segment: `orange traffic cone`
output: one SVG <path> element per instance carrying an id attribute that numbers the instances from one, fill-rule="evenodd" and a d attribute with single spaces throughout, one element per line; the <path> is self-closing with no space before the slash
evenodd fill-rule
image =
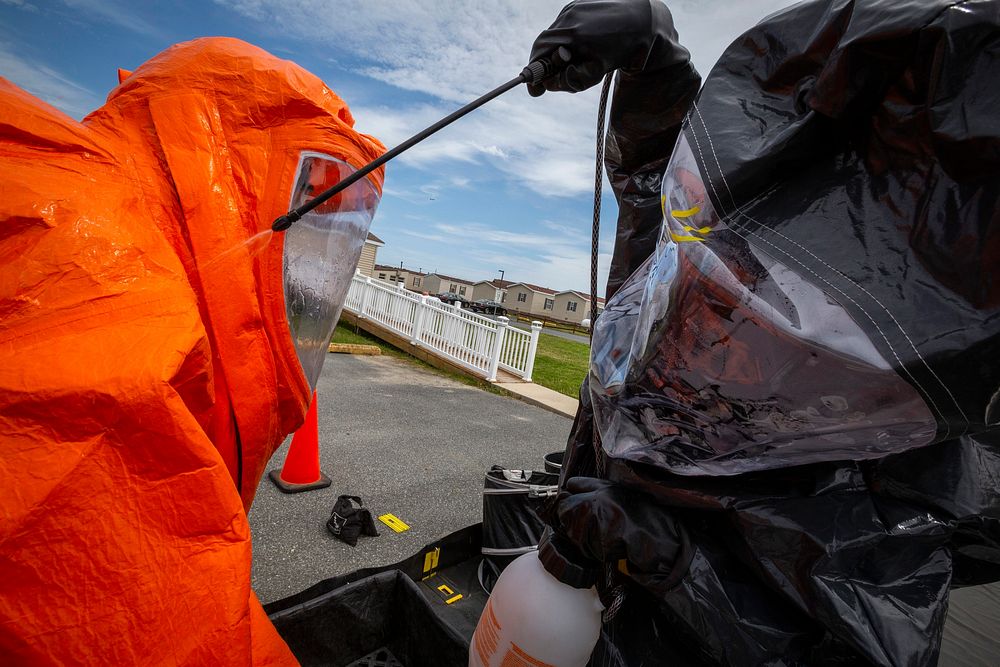
<path id="1" fill-rule="evenodd" d="M 317 409 L 317 396 L 315 391 L 304 422 L 294 435 L 282 469 L 269 471 L 270 480 L 284 493 L 293 493 L 329 487 L 331 483 L 331 479 L 321 472 L 319 468 L 318 420 Z"/>

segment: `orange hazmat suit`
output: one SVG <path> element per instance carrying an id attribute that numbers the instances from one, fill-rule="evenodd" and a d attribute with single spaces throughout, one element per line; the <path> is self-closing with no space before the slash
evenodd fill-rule
<path id="1" fill-rule="evenodd" d="M 357 169 L 385 151 L 378 141 L 356 132 L 347 105 L 311 73 L 238 40 L 208 37 L 172 47 L 124 77 L 103 106 L 79 123 L 0 78 L 0 479 L 0 662 L 7 664 L 296 664 L 250 589 L 251 545 L 246 512 L 265 466 L 276 448 L 303 420 L 311 392 L 289 331 L 282 274 L 285 233 L 270 234 L 270 222 L 288 209 L 302 153 L 329 156 Z M 370 192 L 381 192 L 382 170 L 368 176 Z M 355 266 L 358 255 L 337 260 Z"/>

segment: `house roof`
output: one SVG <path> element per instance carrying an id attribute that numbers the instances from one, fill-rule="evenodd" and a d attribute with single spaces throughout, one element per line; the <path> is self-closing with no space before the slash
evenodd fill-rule
<path id="1" fill-rule="evenodd" d="M 467 279 L 454 277 L 438 273 L 432 273 L 426 275 L 433 275 L 438 277 L 444 280 L 452 281 L 462 283 L 466 285 L 472 285 L 476 284 Z"/>
<path id="2" fill-rule="evenodd" d="M 398 266 L 375 264 L 374 267 L 376 270 L 385 271 L 398 271 L 407 273 L 413 275 L 419 276 L 423 276 L 427 274 L 421 272 L 403 267 L 402 269 Z"/>
<path id="3" fill-rule="evenodd" d="M 474 283 L 466 279 L 453 277 L 438 273 L 420 275 L 435 275 L 442 279 L 477 286 L 485 284 L 498 289 L 508 289 L 513 286 L 522 286 L 532 291 L 547 295 L 574 294 L 586 301 L 590 301 L 590 297 L 588 293 L 576 290 L 556 290 L 533 284 L 522 282 L 502 281 L 497 279 L 476 281 Z M 606 300 L 602 297 L 598 297 L 598 304 L 604 304 Z"/>
<path id="4" fill-rule="evenodd" d="M 574 294 L 586 301 L 590 301 L 590 294 L 576 290 L 564 290 L 557 293 L 558 294 Z M 605 303 L 605 298 L 601 297 L 597 297 L 598 304 L 602 304 Z"/>
<path id="5" fill-rule="evenodd" d="M 540 293 L 551 295 L 555 295 L 558 291 L 551 289 L 523 282 L 517 282 L 509 284 L 513 286 L 520 285 L 526 287 L 531 290 Z"/>
<path id="6" fill-rule="evenodd" d="M 375 235 L 370 232 L 367 233 L 366 243 L 371 243 L 380 246 L 384 246 L 384 241 Z"/>
<path id="7" fill-rule="evenodd" d="M 502 280 L 504 281 L 493 279 L 495 280 L 482 280 L 475 283 L 476 286 L 483 284 L 487 284 L 497 289 L 506 289 L 513 284 L 511 281 Z"/>

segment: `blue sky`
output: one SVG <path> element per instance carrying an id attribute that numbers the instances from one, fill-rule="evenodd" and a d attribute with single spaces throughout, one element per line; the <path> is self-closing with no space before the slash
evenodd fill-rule
<path id="1" fill-rule="evenodd" d="M 0 75 L 79 119 L 98 106 L 117 83 L 116 68 L 132 69 L 174 43 L 202 36 L 222 35 L 240 38 L 300 64 L 319 76 L 350 105 L 359 129 L 375 135 L 391 147 L 464 103 L 515 76 L 524 64 L 534 37 L 552 21 L 564 2 L 545 0 L 219 0 L 161 2 L 114 0 L 0 0 Z M 588 290 L 597 90 L 577 95 L 548 94 L 533 100 L 521 87 L 414 148 L 388 165 L 384 196 L 371 230 L 387 243 L 378 254 L 378 262 L 475 279 L 493 278 L 504 268 L 506 278 L 562 289 Z M 704 77 L 727 44 L 762 17 L 792 3 L 788 0 L 675 0 L 670 3 L 681 38 Z M 614 240 L 615 207 L 612 197 L 605 197 L 601 241 L 602 286 Z"/>

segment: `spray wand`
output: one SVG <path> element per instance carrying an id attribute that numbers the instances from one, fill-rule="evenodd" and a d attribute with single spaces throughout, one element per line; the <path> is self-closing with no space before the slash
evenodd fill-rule
<path id="1" fill-rule="evenodd" d="M 276 232 L 286 230 L 303 216 L 326 201 L 398 155 L 470 112 L 522 83 L 537 84 L 553 75 L 557 69 L 569 63 L 572 54 L 564 47 L 559 47 L 551 58 L 536 60 L 525 67 L 517 77 L 498 87 L 459 109 L 405 141 L 302 205 L 277 218 L 272 225 L 272 230 Z"/>

